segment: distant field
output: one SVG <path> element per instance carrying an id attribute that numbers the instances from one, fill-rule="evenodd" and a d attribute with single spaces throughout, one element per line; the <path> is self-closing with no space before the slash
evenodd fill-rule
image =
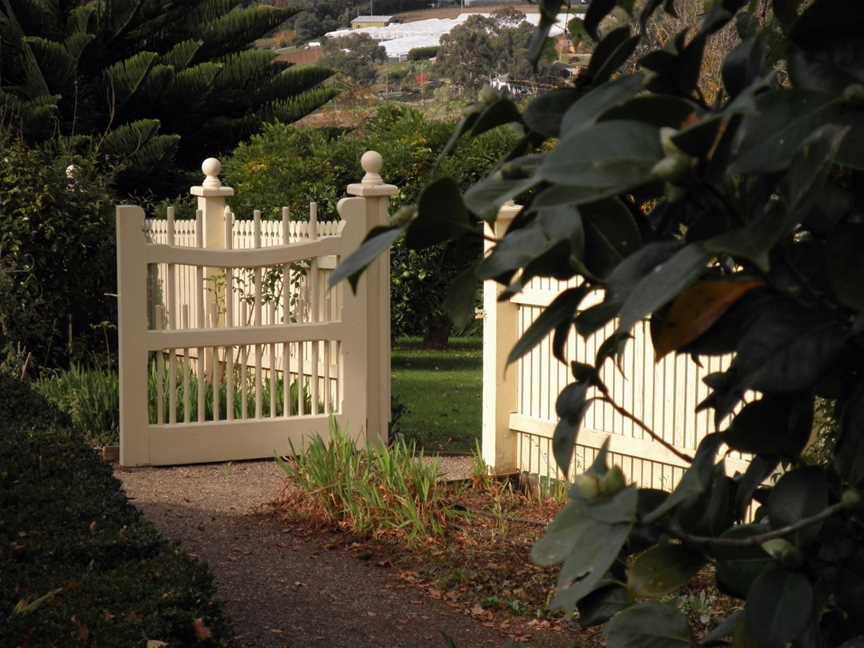
<path id="1" fill-rule="evenodd" d="M 539 13 L 538 5 L 525 3 L 524 4 L 506 5 L 502 5 L 494 4 L 486 6 L 473 6 L 469 8 L 454 7 L 409 11 L 395 15 L 403 22 L 410 22 L 438 18 L 454 18 L 458 16 L 463 12 L 468 13 L 489 12 L 505 7 L 511 7 L 525 13 Z"/>

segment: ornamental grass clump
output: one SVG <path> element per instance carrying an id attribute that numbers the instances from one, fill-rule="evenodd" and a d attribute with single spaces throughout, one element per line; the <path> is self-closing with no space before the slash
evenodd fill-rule
<path id="1" fill-rule="evenodd" d="M 359 449 L 354 440 L 331 419 L 329 442 L 317 436 L 303 451 L 290 458 L 276 458 L 290 480 L 289 502 L 313 510 L 315 515 L 360 535 L 378 537 L 392 535 L 400 536 L 412 543 L 442 536 L 454 512 L 450 511 L 444 489 L 436 482 L 439 470 L 438 462 L 424 462 L 414 445 L 399 441 L 392 445 Z"/>

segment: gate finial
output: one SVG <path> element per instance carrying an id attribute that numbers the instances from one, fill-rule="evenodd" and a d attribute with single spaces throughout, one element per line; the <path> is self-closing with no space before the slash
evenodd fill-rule
<path id="1" fill-rule="evenodd" d="M 206 177 L 202 184 L 203 187 L 208 188 L 221 188 L 222 184 L 219 176 L 221 172 L 221 162 L 215 158 L 207 158 L 202 164 L 201 168 Z"/>
<path id="2" fill-rule="evenodd" d="M 366 173 L 361 182 L 364 185 L 380 185 L 384 183 L 380 173 L 383 167 L 383 157 L 376 151 L 371 150 L 364 153 L 361 158 L 361 166 Z"/>

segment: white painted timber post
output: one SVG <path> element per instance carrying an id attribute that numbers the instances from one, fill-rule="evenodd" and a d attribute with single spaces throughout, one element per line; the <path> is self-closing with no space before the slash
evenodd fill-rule
<path id="1" fill-rule="evenodd" d="M 197 197 L 198 209 L 202 214 L 203 230 L 203 242 L 206 249 L 227 249 L 225 218 L 225 198 L 234 196 L 234 188 L 223 186 L 219 177 L 222 165 L 218 159 L 208 158 L 202 164 L 201 169 L 205 176 L 201 186 L 193 186 L 190 190 L 190 194 Z M 214 268 L 206 268 L 204 278 L 206 287 L 204 308 L 205 318 L 212 312 L 217 312 L 217 317 L 212 324 L 216 328 L 224 325 L 224 314 L 217 308 L 218 300 L 217 296 L 218 292 L 217 279 L 224 274 L 222 270 Z M 205 374 L 210 377 L 213 367 L 213 349 L 207 349 L 205 356 Z M 197 322 L 198 328 L 207 328 L 207 322 Z"/>
<path id="2" fill-rule="evenodd" d="M 141 208 L 134 206 L 117 206 L 116 214 L 118 309 L 120 444 L 120 466 L 137 466 L 150 464 L 148 429 L 149 418 L 148 399 L 148 355 L 144 342 L 148 325 L 147 300 L 147 258 L 145 233 L 145 213 Z"/>
<path id="3" fill-rule="evenodd" d="M 387 443 L 391 411 L 390 254 L 385 252 L 372 262 L 363 274 L 354 294 L 346 287 L 342 318 L 348 326 L 344 348 L 344 397 L 343 410 L 349 430 L 355 438 L 363 429 L 367 444 Z M 347 192 L 351 197 L 342 199 L 337 206 L 340 216 L 346 223 L 342 236 L 343 246 L 343 258 L 357 249 L 371 228 L 389 224 L 389 199 L 399 191 L 396 186 L 385 184 L 380 174 L 383 164 L 381 154 L 368 150 L 360 159 L 365 175 L 361 182 L 348 185 Z"/>
<path id="4" fill-rule="evenodd" d="M 506 367 L 507 357 L 518 337 L 518 305 L 508 302 L 499 302 L 498 297 L 504 288 L 492 280 L 484 282 L 483 293 L 483 399 L 482 422 L 482 453 L 484 461 L 494 474 L 504 474 L 517 470 L 517 434 L 509 429 L 509 416 L 517 410 L 518 369 L 514 366 Z M 501 208 L 494 223 L 485 225 L 487 235 L 499 239 L 503 237 L 509 225 L 522 208 L 509 203 Z M 494 244 L 488 240 L 484 244 L 486 254 L 490 253 Z"/>

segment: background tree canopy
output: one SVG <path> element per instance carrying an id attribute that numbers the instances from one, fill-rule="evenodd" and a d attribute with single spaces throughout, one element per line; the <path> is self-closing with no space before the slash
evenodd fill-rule
<path id="1" fill-rule="evenodd" d="M 102 0 L 92 1 L 3 0 L 0 4 L 0 105 L 32 143 L 59 134 L 79 142 L 83 135 L 112 166 L 120 164 L 124 172 L 117 178 L 120 190 L 146 186 L 158 193 L 179 187 L 178 178 L 170 173 L 176 158 L 182 168 L 194 168 L 206 157 L 227 150 L 271 120 L 293 122 L 330 100 L 337 90 L 319 85 L 332 74 L 323 68 L 274 66 L 272 52 L 249 48 L 252 43 L 294 14 L 295 10 L 265 6 L 243 0 Z"/>
<path id="2" fill-rule="evenodd" d="M 387 62 L 386 50 L 367 34 L 362 33 L 348 35 L 340 38 L 326 38 L 323 42 L 323 64 L 343 74 L 346 80 L 350 83 L 360 85 L 369 85 L 376 80 L 377 72 L 376 64 Z"/>
<path id="3" fill-rule="evenodd" d="M 584 625 L 605 623 L 609 648 L 696 645 L 684 614 L 658 600 L 685 585 L 706 563 L 712 565 L 719 589 L 741 600 L 741 608 L 709 632 L 700 645 L 852 647 L 864 645 L 864 519 L 860 489 L 864 474 L 864 143 L 864 2 L 715 0 L 707 4 L 699 26 L 674 35 L 661 48 L 638 49 L 645 33 L 660 12 L 674 12 L 675 0 L 592 0 L 583 21 L 571 23 L 571 31 L 596 40 L 590 65 L 573 86 L 544 94 L 521 111 L 510 100 L 488 97 L 462 122 L 461 135 L 471 138 L 503 123 L 519 123 L 525 139 L 495 171 L 463 194 L 452 180 L 436 178 L 423 190 L 415 207 L 403 209 L 388 228 L 371 233 L 361 254 L 347 258 L 333 278 L 355 281 L 368 258 L 398 229 L 411 249 L 477 239 L 483 219 L 493 221 L 501 204 L 516 197 L 526 206 L 488 257 L 480 259 L 451 287 L 450 311 L 458 321 L 474 305 L 465 298 L 481 280 L 493 279 L 509 287 L 504 296 L 516 295 L 531 277 L 579 278 L 579 285 L 559 295 L 510 352 L 513 362 L 550 334 L 559 359 L 569 335 L 589 336 L 614 321 L 616 331 L 600 346 L 593 364 L 572 363 L 572 381 L 558 397 L 553 450 L 562 473 L 568 474 L 583 414 L 593 401 L 610 399 L 597 368 L 620 355 L 635 324 L 648 318 L 656 353 L 732 354 L 730 367 L 705 379 L 711 394 L 697 408 L 713 410 L 716 431 L 703 439 L 673 493 L 629 486 L 603 450 L 587 472 L 575 477 L 566 506 L 532 550 L 535 562 L 562 566 L 553 605 L 579 615 Z M 826 464 L 810 465 L 803 459 L 817 397 L 833 403 L 841 427 Z M 732 28 L 737 40 L 720 65 L 722 85 L 709 101 L 698 85 L 707 46 L 716 33 Z M 530 49 L 536 59 L 562 1 L 543 0 L 541 24 Z M 728 476 L 723 459 L 729 449 L 753 454 L 747 473 Z M 604 301 L 590 308 L 579 308 L 586 294 L 597 291 Z M 548 141 L 547 152 L 526 154 L 527 147 Z M 655 432 L 633 417 L 647 435 Z"/>

